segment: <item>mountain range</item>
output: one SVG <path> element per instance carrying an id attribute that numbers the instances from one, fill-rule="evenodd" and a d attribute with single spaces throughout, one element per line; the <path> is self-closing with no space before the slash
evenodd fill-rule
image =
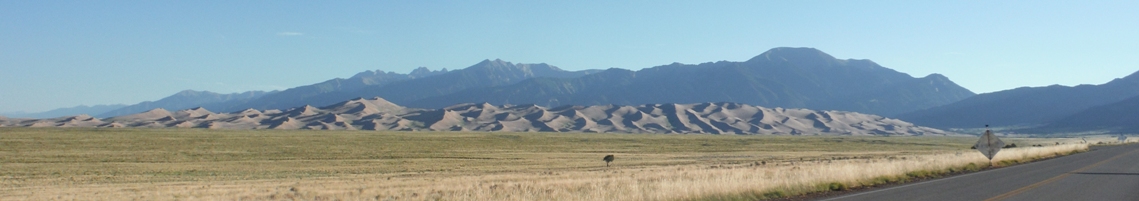
<path id="1" fill-rule="evenodd" d="M 113 110 L 96 115 L 96 117 L 109 117 L 132 114 L 146 111 L 158 108 L 180 108 L 203 107 L 221 107 L 227 105 L 239 104 L 276 92 L 254 91 L 250 91 L 238 93 L 222 94 L 206 91 L 184 90 L 173 95 L 156 101 L 147 101 Z"/>
<path id="2" fill-rule="evenodd" d="M 881 66 L 869 60 L 837 59 L 821 51 L 811 48 L 774 48 L 747 61 L 741 62 L 720 61 L 693 65 L 676 63 L 634 71 L 623 69 L 568 71 L 546 64 L 516 64 L 500 60 L 485 60 L 469 67 L 451 71 L 431 71 L 421 67 L 409 74 L 377 71 L 366 71 L 347 79 L 338 78 L 315 84 L 293 88 L 278 92 L 254 93 L 264 95 L 237 100 L 221 100 L 181 101 L 177 104 L 166 103 L 168 99 L 182 100 L 180 93 L 163 100 L 132 105 L 130 111 L 101 114 L 97 117 L 107 117 L 158 108 L 177 110 L 201 106 L 218 111 L 238 111 L 246 109 L 284 109 L 304 105 L 326 105 L 353 98 L 380 96 L 398 104 L 421 108 L 438 108 L 461 103 L 484 102 L 495 104 L 534 104 L 552 107 L 563 105 L 633 105 L 663 103 L 720 102 L 735 102 L 770 107 L 801 108 L 850 111 L 888 116 L 951 103 L 975 95 L 968 90 L 957 85 L 944 76 L 937 74 L 916 78 Z"/>
<path id="3" fill-rule="evenodd" d="M 335 90 L 315 96 L 302 97 L 298 96 L 289 96 L 285 93 L 279 96 L 272 96 L 259 99 L 243 105 L 221 109 L 230 111 L 250 108 L 259 109 L 284 109 L 304 105 L 326 105 L 353 98 L 362 97 L 389 97 L 392 102 L 406 104 L 423 98 L 443 95 L 474 88 L 489 87 L 511 84 L 529 79 L 541 77 L 564 78 L 577 77 L 597 72 L 597 70 L 567 71 L 548 64 L 516 64 L 496 59 L 497 60 L 485 60 L 469 67 L 463 69 L 440 73 L 435 75 L 407 79 L 380 84 L 369 85 L 353 89 Z M 270 104 L 281 100 L 289 100 L 292 104 Z M 438 105 L 430 108 L 442 107 L 447 105 Z M 288 92 L 293 89 L 284 91 Z"/>
<path id="4" fill-rule="evenodd" d="M 531 104 L 523 105 L 460 104 L 437 109 L 424 109 L 406 108 L 377 97 L 369 99 L 358 98 L 319 108 L 307 105 L 285 110 L 259 110 L 251 109 L 230 113 L 215 113 L 200 107 L 172 112 L 160 108 L 141 113 L 102 119 L 84 115 L 46 119 L 11 119 L 0 117 L 0 126 L 31 127 L 132 127 L 165 128 L 170 127 L 224 129 L 286 129 L 440 131 L 566 132 L 635 133 L 763 134 L 802 135 L 953 135 L 953 133 L 931 128 L 917 126 L 903 121 L 872 115 L 839 111 L 818 111 L 802 109 L 767 108 L 734 103 L 654 104 L 632 106 L 611 105 L 544 107 Z"/>
<path id="5" fill-rule="evenodd" d="M 236 111 L 250 108 L 259 109 L 284 109 L 308 104 L 323 105 L 338 102 L 346 99 L 331 101 L 324 101 L 323 96 L 333 96 L 340 93 L 354 91 L 373 86 L 381 86 L 395 82 L 426 77 L 443 74 L 450 72 L 445 68 L 438 71 L 433 71 L 424 67 L 420 67 L 407 74 L 403 74 L 392 72 L 384 72 L 380 70 L 372 71 L 371 70 L 359 73 L 347 79 L 337 78 L 314 84 L 287 89 L 278 93 L 269 94 L 263 97 L 236 104 L 221 104 L 211 108 L 223 111 Z"/>
<path id="6" fill-rule="evenodd" d="M 970 91 L 957 85 L 944 76 L 937 74 L 916 78 L 881 66 L 868 60 L 840 60 L 812 48 L 775 48 L 744 62 L 721 61 L 690 65 L 676 63 L 634 71 L 615 68 L 575 78 L 538 78 L 526 80 L 516 84 L 493 87 L 478 88 L 406 102 L 392 101 L 414 107 L 436 107 L 467 102 L 489 102 L 493 104 L 536 104 L 550 106 L 569 105 L 594 105 L 607 104 L 630 105 L 661 103 L 711 102 L 736 102 L 771 107 L 802 108 L 849 111 L 882 115 L 892 115 L 951 103 L 975 95 Z"/>
<path id="7" fill-rule="evenodd" d="M 110 104 L 108 105 L 96 105 L 90 106 L 82 105 L 73 107 L 53 109 L 48 111 L 31 113 L 23 112 L 6 113 L 2 114 L 9 117 L 26 118 L 49 118 L 67 116 L 71 116 L 81 114 L 101 114 L 128 106 L 123 104 Z"/>
<path id="8" fill-rule="evenodd" d="M 106 106 L 55 110 L 50 116 L 97 113 L 98 118 L 115 117 L 160 109 L 178 111 L 197 107 L 230 113 L 254 110 L 261 111 L 287 110 L 307 105 L 329 105 L 359 97 L 384 97 L 393 104 L 416 108 L 444 108 L 471 103 L 486 103 L 490 105 L 533 105 L 548 109 L 568 105 L 591 107 L 610 105 L 638 106 L 679 103 L 735 103 L 767 108 L 802 108 L 853 112 L 898 118 L 919 125 L 945 129 L 956 128 L 976 128 L 987 124 L 1002 127 L 1022 128 L 1015 132 L 1043 133 L 1056 132 L 1121 132 L 1135 130 L 1127 119 L 1139 94 L 1139 72 L 1101 85 L 1026 87 L 977 95 L 937 73 L 917 78 L 879 65 L 869 60 L 839 59 L 813 48 L 773 48 L 748 60 L 740 62 L 723 61 L 694 64 L 675 63 L 636 70 L 619 69 L 568 71 L 549 64 L 517 64 L 500 60 L 485 60 L 463 69 L 434 71 L 421 67 L 407 74 L 379 71 L 365 71 L 348 78 L 336 78 L 319 83 L 271 92 L 256 91 L 228 94 L 187 90 L 157 101 L 148 101 L 124 107 Z"/>
<path id="9" fill-rule="evenodd" d="M 1032 133 L 1050 133 L 1081 132 L 1104 133 L 1139 133 L 1139 96 L 1135 96 L 1121 101 L 1099 106 L 1095 106 L 1068 116 L 1050 122 L 1043 126 L 1025 129 L 1016 130 L 1017 132 Z"/>
<path id="10" fill-rule="evenodd" d="M 898 118 L 921 125 L 942 128 L 977 128 L 987 124 L 996 127 L 1009 127 L 1030 128 L 1034 127 L 1051 128 L 1050 124 L 1063 125 L 1073 122 L 1087 122 L 1070 120 L 1080 118 L 1072 115 L 1082 114 L 1096 117 L 1095 113 L 1101 113 L 1104 118 L 1118 118 L 1117 113 L 1104 113 L 1103 108 L 1112 108 L 1108 105 L 1139 96 L 1139 71 L 1122 78 L 1118 78 L 1104 84 L 1096 85 L 1063 86 L 1057 85 L 1042 87 L 1025 87 L 977 95 L 954 103 L 899 115 Z M 1117 104 L 1117 107 L 1129 106 L 1126 102 Z M 1028 131 L 1042 132 L 1047 130 L 1029 129 Z M 1089 110 L 1098 106 L 1104 106 L 1097 110 Z"/>

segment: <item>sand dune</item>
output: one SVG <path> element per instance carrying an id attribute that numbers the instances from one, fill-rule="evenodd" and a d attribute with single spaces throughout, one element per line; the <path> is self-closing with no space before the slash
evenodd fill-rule
<path id="1" fill-rule="evenodd" d="M 176 112 L 171 115 L 177 118 L 185 119 L 188 118 L 196 118 L 210 115 L 215 113 L 213 113 L 206 109 L 201 107 L 197 107 L 191 109 L 181 110 Z"/>
<path id="2" fill-rule="evenodd" d="M 908 122 L 860 113 L 837 111 L 818 111 L 802 109 L 768 108 L 735 103 L 653 104 L 632 106 L 610 105 L 545 107 L 534 105 L 493 105 L 485 103 L 466 103 L 433 110 L 401 107 L 376 96 L 370 99 L 358 98 L 323 107 L 303 106 L 284 111 L 274 110 L 261 111 L 252 109 L 231 113 L 215 113 L 201 107 L 173 112 L 157 109 L 141 113 L 103 119 L 98 119 L 85 115 L 47 119 L 13 121 L 6 118 L 0 118 L 0 126 L 45 127 L 159 127 L 226 129 L 286 129 L 440 131 L 566 132 L 643 133 L 761 134 L 800 135 L 946 135 L 951 133 L 936 129 L 916 126 Z"/>
<path id="3" fill-rule="evenodd" d="M 110 123 L 97 126 L 97 127 L 106 128 L 122 128 L 127 127 L 123 124 L 119 123 L 115 122 L 117 123 Z"/>
<path id="4" fill-rule="evenodd" d="M 145 112 L 134 114 L 107 118 L 106 121 L 113 122 L 128 122 L 132 123 L 147 122 L 156 121 L 162 119 L 168 119 L 173 118 L 172 116 L 173 114 L 166 110 L 161 108 L 153 109 Z"/>
<path id="5" fill-rule="evenodd" d="M 10 121 L 0 122 L 0 125 L 9 126 L 39 127 L 96 127 L 105 123 L 104 121 L 85 114 L 82 115 L 63 117 L 44 119 L 27 119 L 21 120 L 17 123 Z"/>
<path id="6" fill-rule="evenodd" d="M 408 110 L 407 108 L 397 105 L 379 97 L 375 97 L 370 99 L 358 98 L 324 107 L 323 109 L 339 114 L 348 114 L 361 117 L 364 116 L 381 113 L 402 113 Z"/>

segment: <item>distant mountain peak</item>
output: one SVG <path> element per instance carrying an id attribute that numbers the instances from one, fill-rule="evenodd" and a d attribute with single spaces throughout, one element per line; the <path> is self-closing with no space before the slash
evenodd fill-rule
<path id="1" fill-rule="evenodd" d="M 418 78 L 425 77 L 433 75 L 436 75 L 448 72 L 448 69 L 444 68 L 441 68 L 443 69 L 437 71 L 433 71 L 425 67 L 418 67 L 409 73 L 408 75 L 414 78 Z"/>
<path id="2" fill-rule="evenodd" d="M 814 48 L 800 47 L 776 47 L 778 48 L 773 48 L 749 60 L 749 62 L 764 61 L 796 61 L 819 60 L 834 61 L 836 58 L 824 52 Z"/>
<path id="3" fill-rule="evenodd" d="M 1139 71 L 1137 71 L 1129 75 L 1122 78 L 1119 78 L 1119 80 L 1126 80 L 1135 82 L 1139 82 Z"/>
<path id="4" fill-rule="evenodd" d="M 351 77 L 357 77 L 370 75 L 374 75 L 378 73 L 383 73 L 383 71 L 381 70 L 375 70 L 377 71 L 369 70 L 365 70 L 365 71 L 358 73 Z"/>
<path id="5" fill-rule="evenodd" d="M 500 59 L 496 59 L 492 60 L 487 59 L 468 68 L 495 68 L 510 67 L 514 66 L 514 64 L 510 62 L 504 61 Z"/>
<path id="6" fill-rule="evenodd" d="M 527 77 L 551 74 L 564 73 L 569 72 L 558 67 L 543 63 L 526 64 L 522 63 L 511 63 L 500 59 L 490 60 L 488 59 L 462 70 L 475 71 L 485 73 L 495 73 L 510 72 L 519 73 Z"/>
<path id="7" fill-rule="evenodd" d="M 921 78 L 924 79 L 930 79 L 942 81 L 948 81 L 949 79 L 949 78 L 941 74 L 937 73 L 933 73 Z"/>
<path id="8" fill-rule="evenodd" d="M 410 74 L 416 74 L 421 73 L 430 72 L 431 70 L 425 67 L 419 67 L 410 72 Z"/>
<path id="9" fill-rule="evenodd" d="M 825 53 L 815 48 L 807 47 L 774 47 L 765 52 L 768 53 L 789 52 L 809 53 L 816 54 L 814 53 L 824 54 L 826 54 Z"/>
<path id="10" fill-rule="evenodd" d="M 367 70 L 356 74 L 349 78 L 350 79 L 358 79 L 362 77 L 368 76 L 372 76 L 385 73 L 384 71 L 380 70 L 373 71 L 371 70 Z"/>
<path id="11" fill-rule="evenodd" d="M 212 93 L 214 92 L 204 91 L 188 90 L 184 90 L 177 93 L 176 94 L 176 95 L 183 96 L 194 96 L 202 94 Z"/>

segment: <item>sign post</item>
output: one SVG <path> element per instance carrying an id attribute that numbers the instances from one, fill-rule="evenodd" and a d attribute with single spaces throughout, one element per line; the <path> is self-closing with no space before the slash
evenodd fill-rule
<path id="1" fill-rule="evenodd" d="M 990 166 L 993 166 L 992 158 L 999 152 L 1001 148 L 1005 146 L 1005 143 L 998 138 L 988 129 L 988 125 L 986 125 L 986 130 L 984 134 L 980 138 L 974 146 L 979 151 L 988 158 L 990 162 Z"/>

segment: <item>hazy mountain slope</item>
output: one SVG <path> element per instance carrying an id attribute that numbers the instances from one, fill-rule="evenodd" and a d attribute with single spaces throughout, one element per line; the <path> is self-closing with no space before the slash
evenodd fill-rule
<path id="1" fill-rule="evenodd" d="M 205 107 L 213 110 L 222 111 L 236 111 L 250 108 L 261 109 L 281 109 L 294 107 L 304 105 L 321 105 L 330 104 L 346 99 L 341 99 L 333 101 L 321 101 L 323 96 L 341 96 L 346 92 L 353 92 L 369 86 L 382 86 L 394 82 L 433 76 L 443 74 L 449 72 L 445 68 L 439 71 L 432 71 L 421 67 L 414 70 L 409 74 L 402 74 L 394 72 L 372 71 L 371 70 L 359 73 L 347 79 L 337 78 L 315 84 L 291 88 L 278 93 L 270 94 L 260 98 L 241 104 L 219 105 L 211 105 L 214 107 Z"/>
<path id="2" fill-rule="evenodd" d="M 400 104 L 407 104 L 420 99 L 448 94 L 471 88 L 498 86 L 516 83 L 527 79 L 541 77 L 564 78 L 578 77 L 596 72 L 598 70 L 568 71 L 546 64 L 515 64 L 496 59 L 496 60 L 485 60 L 472 66 L 431 77 L 401 81 L 382 86 L 370 86 L 355 92 L 322 97 L 309 102 L 316 103 L 343 100 L 358 97 L 370 97 L 374 96 L 389 97 L 388 100 Z"/>
<path id="3" fill-rule="evenodd" d="M 99 118 L 118 116 L 137 113 L 152 110 L 157 108 L 161 108 L 169 110 L 177 110 L 203 106 L 213 104 L 232 104 L 227 102 L 238 102 L 251 100 L 274 92 L 255 91 L 251 91 L 239 93 L 222 94 L 206 91 L 201 91 L 185 90 L 157 101 L 146 101 L 107 112 L 97 115 Z"/>
<path id="4" fill-rule="evenodd" d="M 121 104 L 113 104 L 111 105 L 99 105 L 89 106 L 83 105 L 66 108 L 60 108 L 42 112 L 32 113 L 6 113 L 2 115 L 14 118 L 47 118 L 67 116 L 74 116 L 82 114 L 95 115 L 104 113 L 128 106 Z"/>
<path id="5" fill-rule="evenodd" d="M 803 107 L 805 104 L 793 104 L 804 102 L 796 92 L 787 90 L 771 90 L 785 88 L 774 82 L 761 79 L 714 79 L 714 74 L 698 74 L 692 71 L 697 69 L 688 66 L 676 65 L 643 70 L 636 72 L 623 69 L 610 69 L 602 72 L 573 79 L 541 78 L 532 79 L 510 86 L 474 89 L 447 95 L 429 98 L 409 103 L 412 107 L 427 107 L 477 101 L 484 101 L 496 104 L 535 104 L 551 107 L 563 105 L 601 105 L 605 104 L 632 105 L 655 103 L 674 103 L 708 101 L 735 101 L 745 99 L 759 99 L 758 105 L 769 105 L 773 107 Z M 663 77 L 668 74 L 679 74 L 695 76 L 681 76 L 671 79 Z M 704 90 L 708 88 L 720 88 L 734 91 L 726 94 L 721 90 Z M 757 87 L 739 87 L 734 85 L 748 83 Z M 728 63 L 702 64 L 707 66 L 722 65 L 735 65 Z M 733 74 L 729 71 L 711 71 L 716 73 Z M 766 98 L 768 97 L 791 97 L 787 99 Z M 664 74 L 652 71 L 669 71 Z"/>
<path id="6" fill-rule="evenodd" d="M 413 101 L 412 97 L 432 96 L 473 87 L 492 86 L 507 84 L 534 77 L 575 77 L 599 71 L 589 70 L 570 72 L 544 64 L 514 64 L 498 60 L 492 61 L 486 60 L 466 69 L 451 71 L 445 69 L 434 71 L 421 67 L 408 74 L 378 71 L 365 71 L 346 79 L 338 78 L 315 84 L 297 87 L 274 93 L 256 93 L 257 96 L 237 99 L 219 99 L 208 96 L 196 96 L 190 91 L 174 95 L 158 101 L 148 101 L 103 114 L 99 117 L 115 116 L 145 111 L 156 108 L 163 108 L 171 110 L 201 107 L 216 111 L 238 111 L 251 108 L 258 109 L 284 109 L 306 105 L 326 105 L 357 97 L 370 97 L 378 95 L 392 95 L 398 101 Z M 400 83 L 393 87 L 384 87 L 394 83 Z M 202 100 L 191 100 L 196 98 L 202 98 Z M 412 81 L 427 78 L 423 81 Z"/>
<path id="7" fill-rule="evenodd" d="M 775 48 L 744 62 L 720 62 L 689 65 L 677 63 L 634 71 L 614 69 L 577 78 L 563 79 L 539 78 L 501 87 L 479 88 L 410 102 L 407 106 L 428 108 L 465 102 L 489 102 L 495 104 L 533 104 L 553 106 L 568 104 L 580 105 L 603 104 L 633 105 L 655 103 L 712 102 L 737 102 L 772 107 L 807 108 L 825 110 L 839 110 L 888 115 L 948 104 L 975 94 L 936 74 L 922 78 L 916 78 L 878 65 L 867 60 L 839 60 L 813 48 Z"/>
<path id="8" fill-rule="evenodd" d="M 971 91 L 957 85 L 944 76 L 939 74 L 932 74 L 925 77 L 910 80 L 858 94 L 850 94 L 850 99 L 857 100 L 848 102 L 838 101 L 831 102 L 827 104 L 837 106 L 829 109 L 856 108 L 866 108 L 865 112 L 876 111 L 877 113 L 894 115 L 914 111 L 914 108 L 926 108 L 943 105 L 955 102 L 974 95 Z M 897 107 L 901 105 L 911 105 L 915 107 Z"/>
<path id="9" fill-rule="evenodd" d="M 1113 80 L 1107 83 L 1099 85 L 1081 85 L 1073 87 L 1056 85 L 1044 87 L 1025 87 L 977 95 L 958 102 L 942 106 L 900 115 L 899 118 L 921 125 L 942 128 L 973 128 L 982 126 L 987 124 L 997 126 L 1038 126 L 1068 116 L 1095 106 L 1103 105 L 1123 100 L 1127 98 L 1139 95 L 1139 71 L 1126 77 Z"/>
<path id="10" fill-rule="evenodd" d="M 1059 119 L 1041 127 L 1029 129 L 1025 129 L 1019 132 L 1042 133 L 1081 132 L 1129 133 L 1139 133 L 1139 96 L 1135 96 L 1125 100 L 1100 106 L 1096 106 Z"/>

